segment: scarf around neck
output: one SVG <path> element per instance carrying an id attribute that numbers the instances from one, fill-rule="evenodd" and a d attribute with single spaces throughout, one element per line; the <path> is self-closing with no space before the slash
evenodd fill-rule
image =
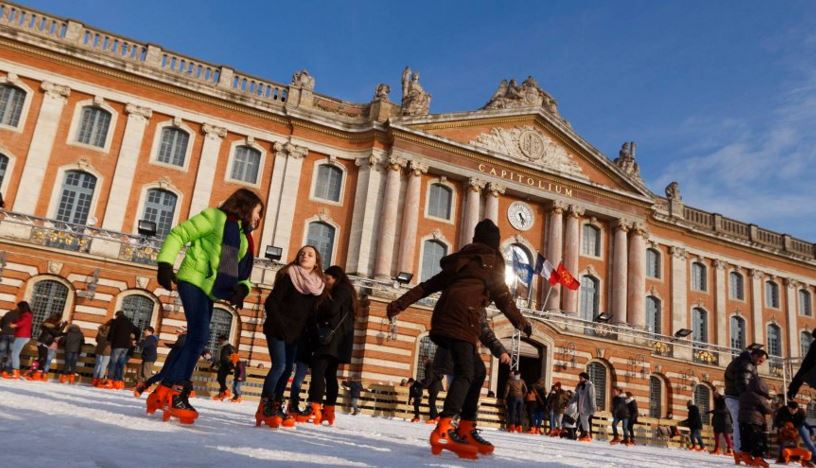
<path id="1" fill-rule="evenodd" d="M 325 285 L 322 279 L 317 275 L 312 272 L 308 272 L 298 265 L 292 265 L 287 271 L 294 286 L 301 294 L 305 294 L 317 296 L 321 295 L 324 289 Z"/>
<path id="2" fill-rule="evenodd" d="M 212 289 L 212 296 L 221 299 L 229 299 L 233 296 L 235 287 L 239 282 L 249 278 L 254 261 L 254 244 L 250 231 L 247 227 L 243 229 L 248 245 L 245 255 L 239 259 L 239 254 L 241 239 L 241 229 L 238 218 L 234 216 L 228 216 L 224 226 L 220 257 L 216 279 Z"/>

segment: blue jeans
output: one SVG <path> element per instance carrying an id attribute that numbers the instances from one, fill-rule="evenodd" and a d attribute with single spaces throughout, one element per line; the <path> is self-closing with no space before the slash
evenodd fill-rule
<path id="1" fill-rule="evenodd" d="M 187 323 L 187 333 L 184 343 L 173 360 L 168 359 L 165 363 L 161 372 L 163 376 L 162 383 L 169 386 L 189 381 L 197 363 L 209 339 L 210 326 L 213 310 L 213 303 L 204 291 L 194 285 L 183 281 L 178 283 L 178 293 L 182 303 Z"/>
<path id="2" fill-rule="evenodd" d="M 233 386 L 232 384 L 233 391 L 233 395 L 236 396 L 240 396 L 241 392 L 242 382 L 237 380 L 233 380 Z"/>
<path id="3" fill-rule="evenodd" d="M 302 384 L 309 370 L 309 364 L 299 361 L 295 364 L 295 373 L 290 390 L 290 402 L 295 409 L 299 405 L 300 399 L 300 392 Z"/>
<path id="4" fill-rule="evenodd" d="M 68 374 L 72 374 L 76 373 L 76 367 L 79 353 L 75 352 L 65 352 L 65 365 L 63 373 Z"/>
<path id="5" fill-rule="evenodd" d="M 111 354 L 108 374 L 110 379 L 117 381 L 122 381 L 124 376 L 124 372 L 127 361 L 127 356 L 128 348 L 113 348 Z"/>
<path id="6" fill-rule="evenodd" d="M 50 367 L 53 360 L 56 355 L 57 350 L 52 348 L 47 348 L 46 357 L 45 361 L 41 370 L 46 374 L 50 371 Z"/>
<path id="7" fill-rule="evenodd" d="M 816 457 L 816 447 L 813 442 L 811 438 L 810 432 L 806 425 L 801 425 L 798 430 L 801 437 L 805 446 L 813 455 L 813 457 Z"/>
<path id="8" fill-rule="evenodd" d="M 628 418 L 621 418 L 613 417 L 612 425 L 613 433 L 613 437 L 618 437 L 618 433 L 617 428 L 618 422 L 622 422 L 622 431 L 625 439 L 626 435 L 628 423 Z"/>
<path id="9" fill-rule="evenodd" d="M 550 429 L 561 429 L 561 425 L 563 416 L 563 414 L 558 414 L 554 411 L 551 410 L 549 416 L 550 425 Z"/>
<path id="10" fill-rule="evenodd" d="M 277 400 L 282 400 L 286 384 L 293 367 L 297 349 L 296 344 L 288 344 L 283 341 L 267 335 L 267 342 L 272 365 L 265 379 L 262 393 L 262 397 L 273 398 Z"/>
<path id="11" fill-rule="evenodd" d="M 690 439 L 692 446 L 696 445 L 696 444 L 700 446 L 701 447 L 705 447 L 704 443 L 701 436 L 701 430 L 699 429 L 692 429 L 690 432 Z"/>
<path id="12" fill-rule="evenodd" d="M 521 425 L 522 421 L 523 400 L 519 397 L 514 397 L 512 396 L 508 398 L 507 405 L 507 414 L 508 412 L 507 421 L 507 425 Z"/>
<path id="13" fill-rule="evenodd" d="M 11 370 L 12 366 L 11 361 L 11 347 L 14 340 L 14 335 L 0 335 L 0 370 Z"/>
<path id="14" fill-rule="evenodd" d="M 97 379 L 101 379 L 105 377 L 107 368 L 108 368 L 110 360 L 110 356 L 96 355 L 96 360 L 95 367 L 93 373 L 93 378 Z"/>
<path id="15" fill-rule="evenodd" d="M 20 355 L 23 349 L 30 340 L 30 338 L 24 337 L 17 337 L 12 344 L 11 350 L 12 358 L 12 366 L 14 370 L 20 370 Z"/>

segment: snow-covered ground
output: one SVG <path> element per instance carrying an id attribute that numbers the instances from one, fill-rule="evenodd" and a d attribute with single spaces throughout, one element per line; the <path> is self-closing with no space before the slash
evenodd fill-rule
<path id="1" fill-rule="evenodd" d="M 149 468 L 171 466 L 222 467 L 289 466 L 297 465 L 411 467 L 420 466 L 472 466 L 476 463 L 486 466 L 569 466 L 594 468 L 599 466 L 688 467 L 725 466 L 733 463 L 733 459 L 675 449 L 611 446 L 603 442 L 581 443 L 530 435 L 485 431 L 485 437 L 497 446 L 494 456 L 481 457 L 478 462 L 462 461 L 446 451 L 440 456 L 431 455 L 427 442 L 431 426 L 390 419 L 338 414 L 335 427 L 300 425 L 294 430 L 259 428 L 254 427 L 255 403 L 231 404 L 196 398 L 194 405 L 200 410 L 200 418 L 194 426 L 182 426 L 175 422 L 163 423 L 159 414 L 148 416 L 144 413 L 144 397 L 138 401 L 128 392 L 103 391 L 86 386 L 72 386 L 49 383 L 0 380 L 0 466 L 55 467 L 136 467 Z"/>

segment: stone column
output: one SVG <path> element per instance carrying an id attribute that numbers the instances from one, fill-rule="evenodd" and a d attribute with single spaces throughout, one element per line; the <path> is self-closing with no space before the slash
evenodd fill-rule
<path id="1" fill-rule="evenodd" d="M 153 114 L 151 109 L 127 103 L 125 110 L 128 116 L 112 182 L 110 193 L 117 195 L 109 197 L 101 228 L 118 231 L 122 231 L 125 214 L 128 213 L 128 204 L 143 138 L 147 123 Z M 143 213 L 134 213 L 135 220 L 139 218 Z"/>
<path id="2" fill-rule="evenodd" d="M 49 161 L 55 137 L 60 121 L 61 114 L 71 90 L 67 87 L 44 81 L 41 85 L 41 89 L 45 92 L 31 140 L 24 167 L 18 185 L 19 189 L 15 199 L 13 210 L 25 214 L 34 215 L 43 185 L 45 173 L 49 165 Z M 19 193 L 24 190 L 25 194 Z"/>
<path id="3" fill-rule="evenodd" d="M 715 318 L 714 322 L 717 328 L 716 333 L 716 344 L 720 346 L 730 347 L 727 330 L 729 326 L 729 322 L 727 310 L 727 296 L 728 292 L 726 268 L 727 264 L 721 260 L 715 259 L 713 262 L 714 269 L 715 291 Z"/>
<path id="4" fill-rule="evenodd" d="M 475 228 L 479 221 L 481 198 L 481 191 L 485 186 L 485 182 L 479 179 L 473 178 L 469 178 L 468 182 L 467 191 L 460 244 L 461 246 L 471 243 Z"/>
<path id="5" fill-rule="evenodd" d="M 567 215 L 565 230 L 565 237 L 563 257 L 565 266 L 572 275 L 578 275 L 580 249 L 580 218 L 584 213 L 584 209 L 574 205 L 570 205 Z M 565 313 L 577 313 L 578 307 L 578 291 L 564 288 L 563 292 L 562 309 Z M 576 276 L 579 281 L 581 280 Z"/>
<path id="6" fill-rule="evenodd" d="M 359 167 L 350 235 L 348 258 L 346 268 L 348 272 L 368 277 L 371 271 L 370 264 L 373 257 L 373 252 L 378 226 L 376 222 L 382 198 L 382 168 L 381 163 L 384 157 L 381 150 L 374 150 L 369 157 L 356 159 L 355 164 Z"/>
<path id="7" fill-rule="evenodd" d="M 195 180 L 195 187 L 191 198 L 189 215 L 192 216 L 209 207 L 214 182 L 220 149 L 223 139 L 228 132 L 225 128 L 204 124 L 202 128 L 205 135 L 199 160 L 198 168 Z M 271 209 L 268 203 L 265 207 L 267 212 Z"/>
<path id="8" fill-rule="evenodd" d="M 281 146 L 281 150 L 274 149 L 274 159 L 271 178 L 265 205 L 265 211 L 260 240 L 260 252 L 265 252 L 266 247 L 272 245 L 273 240 L 277 223 L 285 171 L 288 152 L 283 151 Z M 280 261 L 287 261 L 283 257 Z"/>
<path id="9" fill-rule="evenodd" d="M 670 247 L 671 261 L 671 296 L 672 306 L 671 310 L 672 322 L 672 330 L 667 334 L 672 335 L 677 331 L 683 328 L 688 328 L 687 293 L 688 282 L 687 267 L 687 251 L 683 248 L 673 246 Z"/>
<path id="10" fill-rule="evenodd" d="M 786 320 L 788 327 L 788 357 L 802 357 L 800 351 L 799 334 L 797 322 L 798 314 L 798 307 L 797 303 L 798 295 L 798 289 L 803 286 L 798 282 L 787 277 L 784 281 L 786 292 Z"/>
<path id="11" fill-rule="evenodd" d="M 485 210 L 485 218 L 490 219 L 496 224 L 498 225 L 499 215 L 499 196 L 505 193 L 505 187 L 502 185 L 494 182 L 490 182 L 487 188 L 488 189 Z"/>
<path id="12" fill-rule="evenodd" d="M 407 187 L 403 209 L 403 213 L 402 226 L 400 240 L 400 253 L 398 263 L 398 271 L 414 273 L 414 263 L 416 248 L 417 225 L 418 225 L 420 206 L 420 194 L 422 178 L 422 174 L 427 173 L 428 169 L 427 165 L 419 161 L 411 160 L 409 164 Z"/>
<path id="13" fill-rule="evenodd" d="M 753 328 L 753 342 L 761 344 L 764 344 L 764 329 L 765 327 L 763 317 L 763 299 L 764 293 L 763 280 L 765 276 L 763 272 L 754 269 L 749 272 L 752 282 L 752 304 L 751 302 L 752 315 L 751 313 Z"/>
<path id="14" fill-rule="evenodd" d="M 294 220 L 295 211 L 297 207 L 297 199 L 303 159 L 308 153 L 308 148 L 294 145 L 290 143 L 275 143 L 274 148 L 276 152 L 284 152 L 286 156 L 285 167 L 283 171 L 283 182 L 278 204 L 278 210 L 272 244 L 282 248 L 282 259 L 287 262 L 289 258 L 289 249 Z"/>
<path id="15" fill-rule="evenodd" d="M 396 231 L 397 212 L 399 203 L 400 181 L 401 168 L 406 166 L 406 160 L 391 155 L 386 164 L 386 176 L 384 202 L 380 219 L 380 232 L 375 269 L 375 279 L 392 279 L 391 271 Z"/>
<path id="16" fill-rule="evenodd" d="M 630 225 L 626 220 L 620 219 L 613 224 L 614 238 L 612 265 L 612 273 L 611 284 L 612 290 L 611 299 L 612 319 L 614 323 L 626 323 L 627 315 L 627 273 L 628 267 L 627 234 Z"/>
<path id="17" fill-rule="evenodd" d="M 645 300 L 645 240 L 648 236 L 642 223 L 638 222 L 632 226 L 629 242 L 628 279 L 628 292 L 627 296 L 628 314 L 628 323 L 633 327 L 637 329 L 646 329 Z"/>
<path id="18" fill-rule="evenodd" d="M 547 259 L 555 266 L 562 261 L 563 251 L 563 213 L 567 206 L 563 202 L 555 201 L 550 212 L 549 221 L 547 248 Z M 559 310 L 561 302 L 561 284 L 549 286 L 550 291 L 545 306 L 547 310 Z M 544 284 L 543 280 L 540 284 Z"/>

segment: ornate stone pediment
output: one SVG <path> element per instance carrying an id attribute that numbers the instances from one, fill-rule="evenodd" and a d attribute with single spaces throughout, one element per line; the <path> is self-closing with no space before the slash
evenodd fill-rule
<path id="1" fill-rule="evenodd" d="M 509 128 L 498 127 L 480 135 L 475 139 L 469 142 L 472 145 L 490 150 L 527 163 L 573 175 L 583 176 L 581 168 L 570 156 L 565 149 L 548 136 L 532 126 Z"/>

